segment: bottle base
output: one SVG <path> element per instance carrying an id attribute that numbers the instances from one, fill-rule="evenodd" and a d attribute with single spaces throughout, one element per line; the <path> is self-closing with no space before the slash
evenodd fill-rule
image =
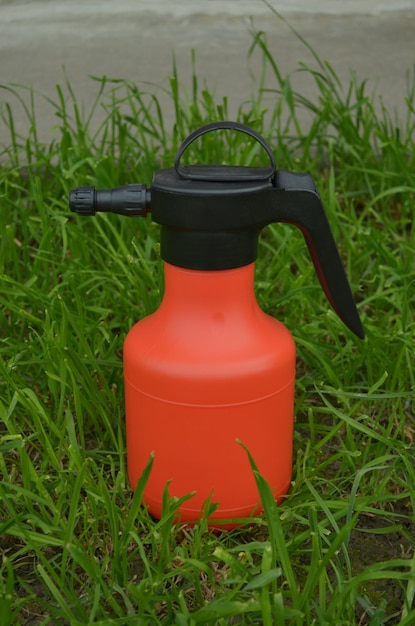
<path id="1" fill-rule="evenodd" d="M 207 519 L 207 525 L 210 530 L 217 531 L 231 530 L 239 527 L 251 525 L 255 523 L 253 519 L 263 513 L 263 507 L 261 501 L 256 502 L 243 505 L 245 506 L 234 508 L 222 508 L 220 505 Z M 185 505 L 192 500 L 190 499 L 178 509 L 175 519 L 176 524 L 193 526 L 199 523 L 204 516 L 203 509 L 195 508 Z M 144 495 L 144 503 L 147 507 L 150 514 L 157 519 L 161 519 L 162 515 L 162 502 Z M 285 489 L 281 490 L 275 497 L 276 505 L 280 504 L 287 495 L 290 487 L 290 483 L 288 483 Z"/>

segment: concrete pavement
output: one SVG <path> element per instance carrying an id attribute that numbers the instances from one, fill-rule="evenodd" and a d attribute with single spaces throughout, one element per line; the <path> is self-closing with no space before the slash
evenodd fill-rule
<path id="1" fill-rule="evenodd" d="M 167 122 L 173 121 L 172 107 L 159 91 L 161 86 L 167 87 L 174 53 L 181 82 L 188 86 L 191 81 L 191 48 L 196 50 L 196 67 L 199 83 L 215 93 L 218 100 L 225 95 L 229 97 L 231 116 L 235 114 L 238 106 L 250 98 L 257 88 L 261 69 L 261 56 L 258 52 L 248 59 L 251 42 L 249 15 L 253 15 L 253 28 L 266 31 L 270 49 L 283 74 L 294 73 L 294 85 L 307 96 L 314 97 L 313 83 L 298 71 L 300 61 L 315 66 L 310 50 L 261 2 L 239 2 L 237 11 L 222 11 L 220 2 L 192 4 L 200 10 L 191 10 L 178 1 L 176 12 L 166 11 L 166 0 L 157 0 L 153 2 L 92 0 L 88 2 L 7 2 L 0 0 L 0 85 L 23 84 L 37 91 L 37 122 L 40 138 L 47 141 L 52 138 L 51 130 L 57 122 L 53 109 L 43 96 L 57 100 L 56 83 L 63 84 L 65 79 L 64 69 L 80 103 L 88 109 L 97 91 L 97 83 L 90 79 L 90 75 L 123 78 L 143 83 L 154 83 L 152 90 L 160 94 Z M 415 65 L 415 9 L 408 10 L 369 15 L 331 15 L 315 13 L 284 13 L 290 23 L 323 59 L 329 61 L 340 78 L 346 83 L 353 69 L 361 79 L 369 78 L 369 88 L 381 95 L 386 106 L 404 115 L 408 73 Z M 17 128 L 23 134 L 28 131 L 25 115 L 17 100 L 1 88 L 0 105 L 7 101 L 11 103 Z M 8 143 L 7 133 L 0 121 L 0 144 Z M 268 87 L 275 87 L 275 81 L 269 73 Z"/>

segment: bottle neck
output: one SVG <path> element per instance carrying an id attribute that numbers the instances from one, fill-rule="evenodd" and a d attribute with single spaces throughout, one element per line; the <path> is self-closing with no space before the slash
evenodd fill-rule
<path id="1" fill-rule="evenodd" d="M 163 306 L 178 310 L 195 313 L 195 308 L 200 316 L 219 314 L 222 309 L 231 310 L 236 315 L 259 308 L 254 294 L 254 262 L 238 268 L 225 270 L 192 270 L 165 263 L 165 289 L 163 301 Z"/>

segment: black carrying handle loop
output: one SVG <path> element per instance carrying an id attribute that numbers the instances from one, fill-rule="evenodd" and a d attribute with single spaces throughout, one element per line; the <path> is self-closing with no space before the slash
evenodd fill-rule
<path id="1" fill-rule="evenodd" d="M 203 126 L 191 133 L 181 145 L 175 156 L 175 161 L 174 165 L 177 173 L 181 178 L 191 180 L 228 182 L 243 181 L 263 181 L 268 180 L 273 177 L 276 169 L 276 161 L 272 150 L 264 138 L 251 128 L 241 123 L 230 121 L 217 121 Z M 182 157 L 184 153 L 193 142 L 205 134 L 219 130 L 232 130 L 241 132 L 246 134 L 253 138 L 263 147 L 270 159 L 270 167 L 256 167 L 230 166 L 221 165 L 209 166 L 198 165 L 196 166 L 185 166 L 180 163 Z"/>

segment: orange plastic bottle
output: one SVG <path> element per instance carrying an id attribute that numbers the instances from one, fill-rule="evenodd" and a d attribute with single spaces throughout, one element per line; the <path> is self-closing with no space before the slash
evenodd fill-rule
<path id="1" fill-rule="evenodd" d="M 249 517 L 259 505 L 258 493 L 246 453 L 236 440 L 241 440 L 258 462 L 261 473 L 267 478 L 277 498 L 287 493 L 291 478 L 292 456 L 295 361 L 295 347 L 291 334 L 280 322 L 264 314 L 257 304 L 254 293 L 254 267 L 252 263 L 240 268 L 220 271 L 196 271 L 165 264 L 165 293 L 160 309 L 131 328 L 124 345 L 124 357 L 129 477 L 135 486 L 151 454 L 155 452 L 153 467 L 145 492 L 145 501 L 156 518 L 161 515 L 161 495 L 168 480 L 170 495 L 183 496 L 195 490 L 196 494 L 181 507 L 181 521 L 196 521 L 207 498 L 220 503 L 212 518 Z"/>
<path id="2" fill-rule="evenodd" d="M 180 520 L 194 523 L 200 516 L 207 501 L 219 504 L 209 519 L 213 526 L 223 520 L 248 517 L 260 510 L 260 500 L 246 452 L 239 442 L 245 445 L 270 485 L 277 501 L 287 494 L 291 480 L 294 402 L 295 348 L 292 336 L 283 324 L 267 315 L 258 306 L 254 292 L 254 263 L 257 256 L 258 234 L 268 223 L 281 221 L 292 223 L 302 230 L 323 288 L 329 300 L 345 324 L 359 336 L 363 337 L 362 325 L 316 188 L 308 175 L 276 170 L 272 151 L 263 139 L 248 127 L 230 122 L 218 122 L 203 127 L 188 137 L 179 150 L 174 167 L 156 172 L 150 190 L 143 185 L 130 185 L 119 189 L 98 191 L 91 187 L 74 189 L 70 197 L 71 209 L 83 215 L 93 215 L 98 211 L 110 211 L 135 216 L 145 215 L 151 210 L 153 220 L 161 225 L 161 255 L 165 262 L 165 293 L 159 309 L 136 324 L 127 335 L 124 346 L 124 361 L 128 471 L 133 489 L 153 452 L 155 461 L 143 497 L 153 516 L 160 517 L 164 490 L 168 482 L 170 495 L 181 497 L 193 493 L 180 507 Z M 183 166 L 180 162 L 183 153 L 194 140 L 205 133 L 220 129 L 238 130 L 254 137 L 270 156 L 270 167 L 258 168 L 227 166 Z"/>

